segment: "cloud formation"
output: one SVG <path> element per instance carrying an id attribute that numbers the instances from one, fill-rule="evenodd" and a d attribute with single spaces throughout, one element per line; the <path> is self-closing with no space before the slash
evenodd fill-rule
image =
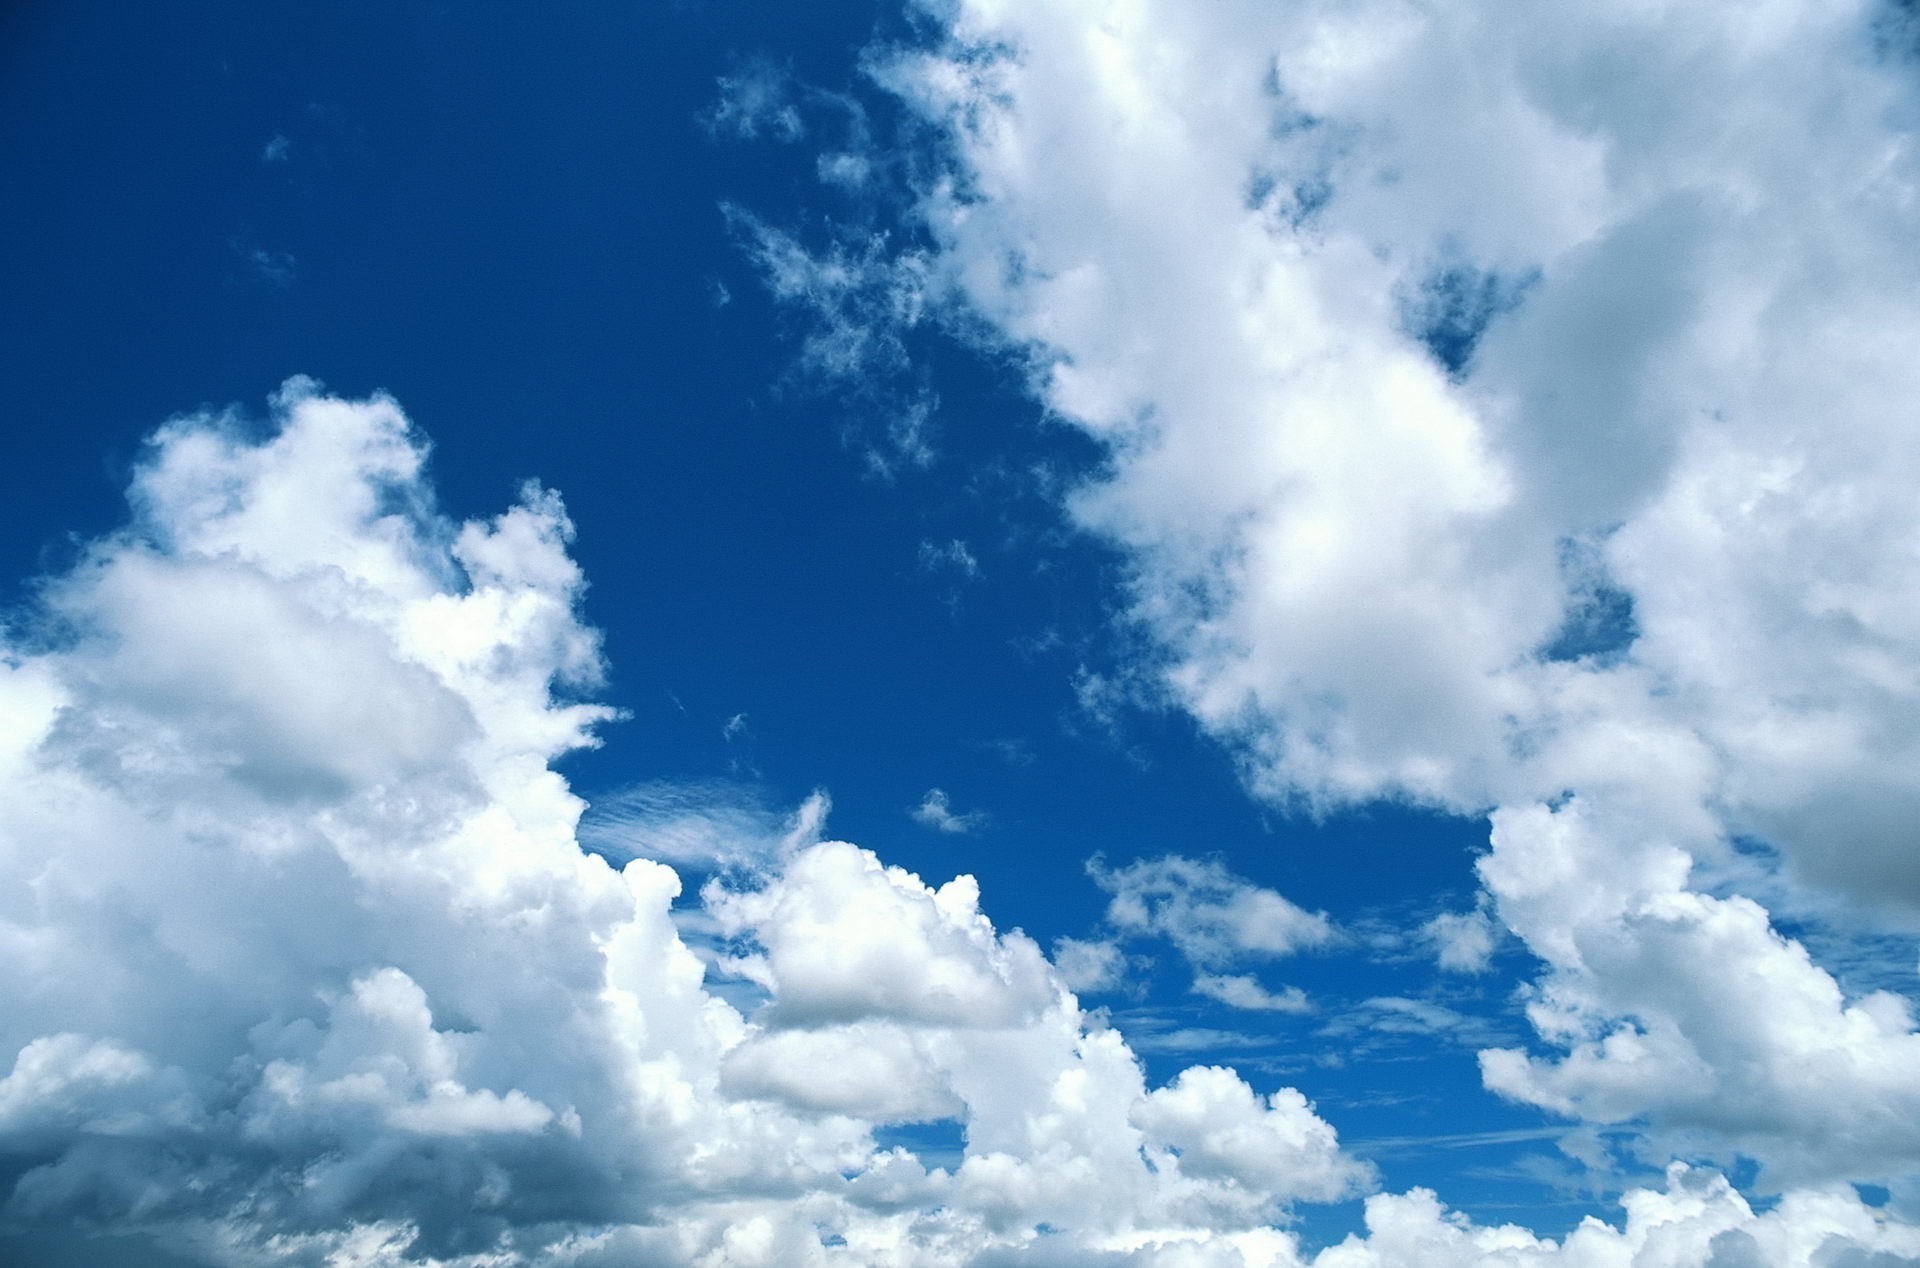
<path id="1" fill-rule="evenodd" d="M 1238 755 L 1257 794 L 1314 812 L 1384 798 L 1490 818 L 1490 851 L 1478 865 L 1492 913 L 1543 965 L 1528 1008 L 1539 1044 L 1483 1054 L 1493 1091 L 1582 1121 L 1639 1125 L 1646 1151 L 1758 1161 L 1765 1185 L 1872 1181 L 1920 1203 L 1920 1039 L 1904 996 L 1845 992 L 1758 900 L 1820 905 L 1858 928 L 1920 926 L 1912 826 L 1920 800 L 1920 570 L 1910 401 L 1920 398 L 1920 172 L 1910 19 L 1884 4 L 1596 4 L 1572 13 L 1511 4 L 1425 6 L 1380 0 L 1293 6 L 962 1 L 926 6 L 933 46 L 874 53 L 874 76 L 931 136 L 895 254 L 876 254 L 871 234 L 817 256 L 812 274 L 762 246 L 779 295 L 820 304 L 840 346 L 897 344 L 900 324 L 934 320 L 1022 366 L 1038 403 L 1103 443 L 1108 461 L 1066 501 L 1071 517 L 1128 559 L 1127 620 L 1152 638 L 1161 688 Z M 1476 969 L 1492 949 L 1470 917 L 1427 930 L 1448 968 Z M 1175 927 L 1111 877 L 1119 924 Z M 1759 877 L 1743 842 L 1778 850 L 1779 874 Z M 1194 948 L 1218 962 L 1230 940 L 1222 925 Z"/>
<path id="2" fill-rule="evenodd" d="M 985 817 L 981 811 L 957 812 L 953 810 L 950 797 L 942 788 L 931 788 L 909 814 L 916 822 L 944 833 L 964 835 L 984 823 Z"/>
<path id="3" fill-rule="evenodd" d="M 968 876 L 935 888 L 850 844 L 821 840 L 818 798 L 778 837 L 752 813 L 695 832 L 686 798 L 630 794 L 596 837 L 723 867 L 691 910 L 672 867 L 647 857 L 616 864 L 578 844 L 582 804 L 550 764 L 611 716 L 578 698 L 600 675 L 599 639 L 577 613 L 585 580 L 565 549 L 573 531 L 558 496 L 535 485 L 493 520 L 454 523 L 435 510 L 423 443 L 392 400 L 342 401 L 294 379 L 277 396 L 268 426 L 225 415 L 177 419 L 156 435 L 130 487 L 133 521 L 41 587 L 41 607 L 12 628 L 0 670 L 0 939 L 15 970 L 0 991 L 0 1236 L 135 1234 L 195 1261 L 221 1264 L 959 1262 L 993 1251 L 1057 1253 L 1270 1239 L 1295 1202 L 1336 1199 L 1372 1183 L 1302 1096 L 1208 1066 L 1153 1088 L 1122 1036 L 1085 1015 L 1031 940 L 995 931 Z M 876 1143 L 878 1126 L 957 1120 L 966 1142 L 958 1160 Z"/>
<path id="4" fill-rule="evenodd" d="M 1098 856 L 1087 864 L 1088 873 L 1111 897 L 1105 918 L 1117 931 L 1130 936 L 1154 935 L 1168 939 L 1189 962 L 1200 968 L 1214 968 L 1250 959 L 1281 957 L 1331 942 L 1335 930 L 1324 913 L 1307 912 L 1275 891 L 1254 884 L 1231 873 L 1221 862 L 1170 855 L 1109 869 Z"/>

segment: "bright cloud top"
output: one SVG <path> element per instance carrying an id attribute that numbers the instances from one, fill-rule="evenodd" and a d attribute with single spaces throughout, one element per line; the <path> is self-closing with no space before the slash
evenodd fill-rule
<path id="1" fill-rule="evenodd" d="M 1920 398 L 1920 177 L 1912 129 L 1920 114 L 1909 18 L 1880 4 L 1415 5 L 1388 0 L 1306 5 L 963 1 L 927 7 L 936 47 L 874 54 L 874 73 L 931 138 L 907 219 L 919 246 L 878 259 L 867 236 L 800 270 L 789 238 L 761 231 L 777 293 L 819 305 L 830 325 L 932 317 L 1020 362 L 1045 409 L 1103 442 L 1110 462 L 1067 502 L 1079 524 L 1125 550 L 1128 619 L 1158 644 L 1163 689 L 1239 754 L 1255 791 L 1314 811 L 1388 797 L 1491 818 L 1491 850 L 1478 865 L 1492 913 L 1544 964 L 1528 1007 L 1542 1050 L 1483 1053 L 1490 1089 L 1577 1120 L 1642 1127 L 1647 1153 L 1757 1159 L 1766 1183 L 1877 1181 L 1920 1203 L 1920 1039 L 1904 996 L 1844 991 L 1757 899 L 1910 929 L 1920 920 L 1912 825 L 1920 805 L 1920 586 L 1912 402 Z M 1444 968 L 1476 971 L 1494 948 L 1494 929 L 1479 912 L 1425 929 Z M 1742 852 L 1754 840 L 1780 851 L 1778 876 Z"/>

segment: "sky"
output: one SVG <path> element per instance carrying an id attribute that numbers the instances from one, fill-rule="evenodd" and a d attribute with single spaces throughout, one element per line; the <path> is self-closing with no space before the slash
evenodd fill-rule
<path id="1" fill-rule="evenodd" d="M 1920 509 L 1919 25 L 1906 4 L 1610 0 L 1554 13 L 1515 3 L 902 0 L 786 7 L 727 0 L 126 6 L 79 1 L 0 14 L 0 401 L 0 1260 L 27 1265 L 1145 1265 L 1885 1268 L 1920 1261 Z"/>

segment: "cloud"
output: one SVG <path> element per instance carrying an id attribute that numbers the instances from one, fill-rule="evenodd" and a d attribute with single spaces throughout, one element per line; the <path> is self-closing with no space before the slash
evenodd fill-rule
<path id="1" fill-rule="evenodd" d="M 943 789 L 931 788 L 910 813 L 915 821 L 943 833 L 965 834 L 984 824 L 986 816 L 979 810 L 956 814 L 952 809 L 949 796 Z"/>
<path id="2" fill-rule="evenodd" d="M 1165 937 L 1197 968 L 1216 968 L 1249 958 L 1273 958 L 1329 943 L 1335 934 L 1325 914 L 1305 911 L 1276 892 L 1235 877 L 1220 863 L 1170 855 L 1155 859 L 1144 859 L 1111 871 L 1098 856 L 1087 863 L 1088 874 L 1112 896 L 1105 917 L 1123 935 Z"/>
<path id="3" fill-rule="evenodd" d="M 766 807 L 752 788 L 732 783 L 662 782 L 657 780 L 600 797 L 585 812 L 577 834 L 582 846 L 620 862 L 640 856 L 692 867 L 732 867 L 767 863 L 781 853 L 818 840 L 829 800 L 818 792 L 791 812 L 781 813 Z"/>
<path id="4" fill-rule="evenodd" d="M 950 569 L 962 579 L 970 580 L 979 577 L 980 566 L 976 556 L 963 540 L 951 539 L 943 544 L 924 539 L 920 544 L 918 554 L 919 566 L 923 571 L 935 573 Z"/>
<path id="5" fill-rule="evenodd" d="M 1712 1268 L 1751 1264 L 1874 1262 L 1869 1256 L 1885 1254 L 1887 1263 L 1899 1263 L 1920 1253 L 1914 1229 L 1887 1225 L 1849 1193 L 1829 1192 L 1791 1195 L 1765 1214 L 1757 1214 L 1722 1176 L 1674 1163 L 1662 1190 L 1636 1189 L 1621 1199 L 1627 1216 L 1623 1229 L 1588 1220 L 1557 1244 L 1513 1225 L 1488 1228 L 1447 1211 L 1429 1190 L 1371 1197 L 1365 1205 L 1366 1237 L 1355 1236 L 1315 1258 L 1315 1268 L 1464 1268 L 1492 1263 L 1542 1268 L 1589 1263 L 1653 1264 L 1665 1263 Z"/>
<path id="6" fill-rule="evenodd" d="M 260 161 L 269 164 L 289 162 L 291 142 L 285 135 L 276 134 L 264 145 L 260 154 Z"/>
<path id="7" fill-rule="evenodd" d="M 717 78 L 717 97 L 700 121 L 710 132 L 755 140 L 763 134 L 773 139 L 790 143 L 798 140 L 807 132 L 795 99 L 795 87 L 790 72 L 768 58 L 748 60 L 736 73 Z"/>
<path id="8" fill-rule="evenodd" d="M 1537 1048 L 1489 1052 L 1485 1078 L 1499 1093 L 1593 1122 L 1642 1124 L 1647 1149 L 1762 1163 L 1767 1182 L 1920 1184 L 1909 1106 L 1920 1090 L 1911 1017 L 1893 995 L 1846 993 L 1754 900 L 1735 843 L 1757 838 L 1780 852 L 1772 887 L 1843 905 L 1856 929 L 1920 923 L 1911 826 L 1920 803 L 1920 572 L 1914 568 L 1916 451 L 1897 403 L 1918 396 L 1920 155 L 1910 141 L 1920 93 L 1881 4 L 1747 6 L 1602 4 L 1565 16 L 1513 7 L 1415 8 L 1366 0 L 1311 6 L 1110 6 L 1067 0 L 1012 6 L 965 0 L 923 8 L 937 32 L 929 45 L 874 54 L 873 79 L 928 131 L 897 250 L 879 250 L 870 226 L 801 260 L 762 253 L 777 294 L 820 308 L 837 347 L 898 347 L 903 329 L 932 323 L 1022 367 L 1036 403 L 1102 444 L 1108 462 L 1064 499 L 1074 522 L 1124 553 L 1127 632 L 1151 643 L 1139 669 L 1236 755 L 1255 794 L 1310 813 L 1386 798 L 1490 819 L 1490 851 L 1477 864 L 1493 913 L 1542 965 L 1531 993 Z M 1132 904 L 1113 878 L 1117 926 L 1176 935 L 1171 896 Z M 1428 928 L 1455 968 L 1481 961 L 1473 925 Z M 1186 941 L 1203 967 L 1238 950 L 1228 926 Z"/>
<path id="9" fill-rule="evenodd" d="M 1501 1029 L 1485 1017 L 1467 1014 L 1431 1000 L 1392 996 L 1381 996 L 1363 1000 L 1344 1009 L 1341 1014 L 1324 1025 L 1319 1033 L 1326 1037 L 1367 1036 L 1437 1036 L 1468 1047 L 1478 1047 L 1501 1041 Z"/>
<path id="10" fill-rule="evenodd" d="M 697 803 L 724 790 L 631 789 L 582 830 L 583 805 L 551 766 L 615 715 L 581 698 L 602 674 L 599 637 L 578 615 L 585 579 L 566 551 L 573 530 L 558 496 L 533 484 L 495 518 L 457 523 L 435 510 L 424 442 L 391 399 L 343 400 L 293 379 L 262 426 L 229 414 L 184 416 L 157 432 L 131 482 L 132 521 L 40 586 L 0 657 L 0 938 L 15 971 L 0 983 L 0 1250 L 85 1254 L 95 1232 L 190 1262 L 332 1264 L 765 1263 L 773 1253 L 949 1263 L 1041 1243 L 1062 1253 L 1273 1239 L 1293 1203 L 1344 1196 L 1372 1183 L 1302 1096 L 1210 1068 L 1156 1089 L 1122 1035 L 1085 1016 L 1035 943 L 992 927 L 969 876 L 934 887 L 851 844 L 822 840 L 823 797 L 790 820 Z M 965 1148 L 925 1158 L 874 1138 L 882 1125 L 955 1119 Z M 693 905 L 653 850 L 722 871 Z"/>
<path id="11" fill-rule="evenodd" d="M 1080 993 L 1093 993 L 1114 990 L 1123 985 L 1126 979 L 1127 959 L 1120 947 L 1113 942 L 1059 937 L 1054 942 L 1052 959 L 1056 973 L 1068 988 Z"/>
<path id="12" fill-rule="evenodd" d="M 135 1258 L 217 1264 L 756 1264 L 786 1252 L 823 1260 L 965 1262 L 1006 1254 L 1149 1262 L 1428 1266 L 1508 1250 L 1538 1265 L 1657 1252 L 1678 1265 L 1818 1245 L 1826 1258 L 1920 1254 L 1920 1235 L 1839 1189 L 1798 1191 L 1757 1215 L 1717 1176 L 1676 1169 L 1665 1193 L 1634 1192 L 1622 1229 L 1588 1222 L 1563 1246 L 1453 1218 L 1422 1192 L 1370 1200 L 1368 1234 L 1309 1258 L 1281 1222 L 1295 1203 L 1342 1199 L 1376 1183 L 1297 1090 L 1258 1090 L 1229 1069 L 1197 1066 L 1154 1088 L 1122 1034 L 1086 1016 L 1030 940 L 992 928 L 969 877 L 934 887 L 850 844 L 822 840 L 818 798 L 703 897 L 726 952 L 714 971 L 746 974 L 759 998 L 728 1004 L 676 924 L 680 878 L 650 857 L 614 864 L 577 844 L 582 805 L 550 765 L 612 716 L 577 696 L 599 678 L 599 638 L 577 615 L 585 580 L 565 551 L 572 531 L 559 498 L 535 485 L 493 520 L 453 523 L 434 510 L 424 444 L 391 400 L 342 401 L 294 380 L 264 430 L 227 415 L 177 419 L 157 435 L 130 489 L 134 519 L 40 588 L 42 606 L 0 657 L 0 936 L 19 971 L 0 983 L 0 1246 L 82 1254 L 104 1233 Z M 877 1126 L 954 1119 L 965 1135 L 958 1156 L 878 1144 Z M 1199 907 L 1251 891 L 1201 869 Z"/>
<path id="13" fill-rule="evenodd" d="M 1299 1014 L 1313 1012 L 1313 1005 L 1298 987 L 1287 987 L 1278 992 L 1269 991 L 1251 974 L 1224 975 L 1214 974 L 1199 974 L 1194 980 L 1193 991 L 1238 1009 Z"/>
<path id="14" fill-rule="evenodd" d="M 298 262 L 291 253 L 258 247 L 235 241 L 229 245 L 246 267 L 250 276 L 256 281 L 277 289 L 284 289 L 293 285 L 298 275 Z"/>
<path id="15" fill-rule="evenodd" d="M 1497 934 L 1492 918 L 1485 910 L 1477 909 L 1465 913 L 1442 912 L 1421 926 L 1421 932 L 1432 947 L 1439 967 L 1450 972 L 1481 973 L 1489 968 Z"/>

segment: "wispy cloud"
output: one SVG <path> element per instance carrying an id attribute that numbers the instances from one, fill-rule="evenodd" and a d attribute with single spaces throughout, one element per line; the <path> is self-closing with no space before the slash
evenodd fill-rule
<path id="1" fill-rule="evenodd" d="M 974 831 L 986 824 L 987 818 L 984 812 L 977 810 L 962 813 L 954 810 L 949 796 L 942 788 L 930 788 L 920 802 L 909 813 L 916 822 L 944 833 L 963 834 Z"/>
<path id="2" fill-rule="evenodd" d="M 1296 987 L 1286 987 L 1277 992 L 1268 990 L 1251 974 L 1228 975 L 1200 974 L 1194 978 L 1192 991 L 1242 1010 L 1299 1014 L 1311 1013 L 1315 1008 L 1303 991 Z"/>
<path id="3" fill-rule="evenodd" d="M 296 258 L 290 252 L 267 249 L 236 240 L 230 243 L 230 248 L 242 262 L 253 280 L 275 289 L 287 289 L 297 281 L 298 267 Z"/>

